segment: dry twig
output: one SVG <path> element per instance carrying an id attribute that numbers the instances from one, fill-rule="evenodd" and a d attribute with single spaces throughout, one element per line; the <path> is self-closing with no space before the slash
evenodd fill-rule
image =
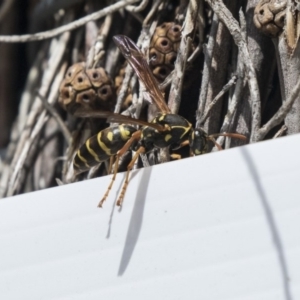
<path id="1" fill-rule="evenodd" d="M 32 143 L 38 135 L 42 127 L 48 119 L 44 113 L 41 114 L 42 105 L 39 99 L 37 98 L 28 116 L 26 123 L 26 130 L 24 130 L 20 138 L 18 146 L 11 164 L 11 174 L 8 185 L 7 196 L 13 195 L 17 187 L 18 177 L 26 159 Z M 44 73 L 41 86 L 39 90 L 39 94 L 46 97 L 51 83 L 57 72 L 57 69 L 60 64 L 65 51 L 66 46 L 70 36 L 70 32 L 66 32 L 60 37 L 58 41 L 52 40 L 50 49 L 53 48 L 53 51 L 49 59 L 48 68 Z M 36 117 L 40 115 L 39 120 L 36 124 Z M 33 125 L 34 125 L 34 129 L 30 132 Z M 57 94 L 58 87 L 57 85 L 56 90 Z"/>
<path id="2" fill-rule="evenodd" d="M 235 85 L 237 80 L 237 76 L 235 74 L 229 81 L 222 89 L 208 106 L 202 117 L 199 122 L 201 124 L 203 124 L 206 120 L 208 117 L 210 112 L 219 99 L 234 85 Z"/>
<path id="3" fill-rule="evenodd" d="M 70 145 L 70 144 L 72 137 L 70 132 L 66 126 L 64 122 L 54 107 L 50 105 L 46 98 L 42 97 L 37 91 L 37 95 L 41 100 L 46 109 L 51 116 L 55 119 L 59 126 L 63 134 L 68 145 Z M 64 68 L 64 70 L 65 72 L 66 68 Z M 61 79 L 60 77 L 57 78 Z M 64 75 L 64 71 L 63 73 Z M 60 85 L 60 82 L 59 83 Z"/>
<path id="4" fill-rule="evenodd" d="M 251 97 L 252 105 L 252 128 L 250 142 L 254 142 L 258 141 L 258 132 L 261 122 L 261 107 L 259 91 L 258 84 L 254 67 L 248 50 L 246 41 L 241 29 L 238 23 L 231 13 L 224 4 L 221 0 L 206 0 L 212 8 L 217 15 L 221 22 L 227 27 L 233 38 L 236 45 L 237 45 L 242 56 L 248 78 L 249 89 Z"/>
<path id="5" fill-rule="evenodd" d="M 244 65 L 241 59 L 240 55 L 238 55 L 237 68 L 237 80 L 233 94 L 230 99 L 227 113 L 225 116 L 220 132 L 230 132 L 231 130 L 231 126 L 234 115 L 235 115 L 238 104 L 240 102 L 244 85 Z M 220 136 L 217 140 L 217 144 L 223 145 L 225 138 L 224 136 Z"/>
<path id="6" fill-rule="evenodd" d="M 3 21 L 11 8 L 13 5 L 15 1 L 16 0 L 4 0 L 0 8 L 0 23 L 3 22 Z"/>
<path id="7" fill-rule="evenodd" d="M 217 31 L 218 29 L 218 18 L 216 14 L 215 14 L 213 18 L 211 27 L 210 29 L 210 33 L 207 45 L 203 45 L 204 58 L 205 58 L 204 64 L 203 71 L 200 95 L 199 96 L 198 107 L 196 117 L 196 127 L 200 127 L 201 125 L 200 121 L 202 115 L 205 110 L 207 95 L 209 84 L 211 77 L 211 70 L 212 54 L 214 49 Z"/>
<path id="8" fill-rule="evenodd" d="M 286 125 L 283 125 L 278 132 L 274 135 L 273 139 L 275 139 L 282 136 L 287 130 L 288 129 Z"/>
<path id="9" fill-rule="evenodd" d="M 145 9 L 149 2 L 149 0 L 142 0 L 140 4 L 137 6 L 129 5 L 125 7 L 126 9 L 127 10 L 131 12 L 134 12 L 135 13 L 143 11 Z"/>
<path id="10" fill-rule="evenodd" d="M 177 57 L 175 64 L 174 72 L 171 87 L 169 98 L 168 105 L 172 113 L 178 113 L 179 108 L 181 101 L 181 93 L 184 76 L 185 72 L 186 64 L 191 47 L 191 35 L 194 30 L 194 22 L 195 18 L 194 14 L 198 12 L 198 5 L 196 0 L 191 0 L 188 7 L 184 24 L 184 27 L 182 32 L 182 36 Z"/>
<path id="11" fill-rule="evenodd" d="M 48 31 L 32 34 L 6 36 L 0 36 L 0 42 L 13 43 L 22 43 L 26 42 L 37 41 L 51 38 L 56 36 L 65 32 L 74 30 L 82 26 L 91 21 L 97 20 L 122 8 L 128 5 L 140 1 L 138 0 L 121 0 L 116 3 L 106 7 L 99 11 L 86 16 L 80 19 L 54 29 Z"/>
<path id="12" fill-rule="evenodd" d="M 44 43 L 31 69 L 22 98 L 18 120 L 15 124 L 9 149 L 13 159 L 8 156 L 1 166 L 0 196 L 12 195 L 26 189 L 31 190 L 42 186 L 38 176 L 40 173 L 43 181 L 46 177 L 41 170 L 43 166 L 41 157 L 48 154 L 49 148 L 56 146 L 59 137 L 56 123 L 60 124 L 66 140 L 64 153 L 53 152 L 51 159 L 64 155 L 64 164 L 62 173 L 63 183 L 76 180 L 72 167 L 73 156 L 80 143 L 97 130 L 101 130 L 96 122 L 82 122 L 68 115 L 65 123 L 53 108 L 56 101 L 58 86 L 65 70 L 64 61 L 77 62 L 87 57 L 86 68 L 104 66 L 110 75 L 116 74 L 120 56 L 113 42 L 106 38 L 116 34 L 125 34 L 138 41 L 138 45 L 147 53 L 153 33 L 158 24 L 171 20 L 171 11 L 177 23 L 184 22 L 181 41 L 174 70 L 159 87 L 168 94 L 168 87 L 172 84 L 169 95 L 169 106 L 174 114 L 180 110 L 182 115 L 193 123 L 197 102 L 196 126 L 203 126 L 208 133 L 225 132 L 239 132 L 251 136 L 251 142 L 255 142 L 273 134 L 270 130 L 281 123 L 286 123 L 276 134 L 274 138 L 282 135 L 288 126 L 288 133 L 298 132 L 296 124 L 298 116 L 297 99 L 300 89 L 298 81 L 299 69 L 296 64 L 300 52 L 294 51 L 295 58 L 289 56 L 284 38 L 279 38 L 279 46 L 276 41 L 280 82 L 282 90 L 282 98 L 278 97 L 279 89 L 270 91 L 269 87 L 274 80 L 275 63 L 271 65 L 263 53 L 262 38 L 253 29 L 251 12 L 257 0 L 247 0 L 246 19 L 240 9 L 239 24 L 234 17 L 238 12 L 240 1 L 206 0 L 213 10 L 205 9 L 204 1 L 181 0 L 177 9 L 170 0 L 153 0 L 150 5 L 148 0 L 123 0 L 119 1 L 107 1 L 108 6 L 93 14 L 97 2 L 89 1 L 89 14 L 78 20 L 57 28 L 31 35 L 15 36 L 0 36 L 0 42 L 24 42 L 52 38 L 49 42 Z M 121 114 L 137 117 L 143 114 L 145 90 L 142 84 L 138 85 L 136 76 L 132 76 L 132 69 L 128 65 L 114 111 L 120 114 L 123 101 L 130 84 L 132 95 L 132 105 Z M 187 63 L 190 70 L 199 72 L 199 81 L 187 91 L 182 92 L 193 95 L 191 102 L 181 104 L 182 84 Z M 54 12 L 61 8 L 68 14 L 73 8 L 72 3 L 83 3 L 83 0 L 41 1 L 41 8 L 50 6 L 48 12 L 44 10 L 41 16 L 52 17 Z M 168 148 L 155 152 L 152 163 L 169 161 L 169 153 Z M 85 28 L 69 33 L 71 50 L 65 52 L 68 38 L 59 37 L 60 43 L 54 36 L 86 24 Z M 102 175 L 106 171 L 98 166 L 79 178 L 87 178 Z M 52 115 L 51 121 L 56 130 L 53 134 L 46 133 L 45 124 L 49 118 L 48 113 Z M 274 110 L 265 114 L 271 98 L 275 95 L 279 101 Z M 39 91 L 42 99 L 48 99 L 49 103 L 44 100 L 45 109 L 33 92 L 40 84 L 40 77 L 42 81 Z M 55 142 L 43 150 L 39 147 L 47 142 L 47 135 L 51 137 L 56 136 Z M 199 43 L 192 55 L 190 51 L 191 41 L 195 36 Z M 149 120 L 157 115 L 157 109 L 150 105 L 148 112 Z M 120 10 L 121 22 L 114 22 L 114 18 L 116 10 Z M 231 147 L 240 142 L 226 140 L 225 148 Z M 149 166 L 147 156 L 142 155 L 143 166 Z M 39 19 L 35 24 L 35 32 L 41 31 Z M 218 144 L 223 145 L 225 138 L 221 135 L 217 140 Z M 97 19 L 104 17 L 99 30 Z M 43 70 L 48 54 L 49 59 L 47 68 Z M 265 65 L 271 66 L 270 71 L 263 71 Z M 261 120 L 270 120 L 261 128 Z M 167 11 L 169 20 L 162 18 Z M 262 82 L 259 93 L 257 81 Z M 276 112 L 282 99 L 283 106 Z M 55 175 L 50 167 L 50 177 Z M 201 91 L 198 97 L 200 81 L 201 79 Z M 68 145 L 72 135 L 75 139 Z M 188 111 L 189 105 L 193 108 L 192 112 Z M 9 1 L 3 1 L 3 8 Z M 32 177 L 33 184 L 27 178 Z M 237 47 L 232 44 L 232 37 Z"/>
<path id="13" fill-rule="evenodd" d="M 291 109 L 300 92 L 300 80 L 298 77 L 298 82 L 297 84 L 292 91 L 288 99 L 285 101 L 281 107 L 277 112 L 263 127 L 258 130 L 257 137 L 257 141 L 259 141 L 263 139 L 269 131 L 277 125 L 279 125 L 285 118 Z"/>

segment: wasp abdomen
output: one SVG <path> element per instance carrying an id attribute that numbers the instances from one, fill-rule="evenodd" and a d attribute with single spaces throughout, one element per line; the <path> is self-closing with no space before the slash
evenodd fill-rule
<path id="1" fill-rule="evenodd" d="M 116 154 L 126 143 L 129 140 L 133 133 L 137 131 L 133 126 L 123 124 L 109 127 L 101 131 L 97 134 L 88 139 L 80 148 L 77 152 L 75 158 L 74 156 L 73 164 L 75 171 L 79 172 L 83 172 L 88 170 L 92 167 L 102 162 L 108 160 L 112 156 Z"/>

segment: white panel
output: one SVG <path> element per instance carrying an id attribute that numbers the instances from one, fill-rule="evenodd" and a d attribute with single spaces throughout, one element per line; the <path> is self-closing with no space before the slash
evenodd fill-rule
<path id="1" fill-rule="evenodd" d="M 285 300 L 300 299 L 300 135 L 294 136 L 156 166 L 133 172 L 122 210 L 113 205 L 125 174 L 119 174 L 103 210 L 96 207 L 106 189 L 111 176 L 96 179 L 5 199 L 0 201 L 0 299 L 104 299 L 146 299 L 273 300 Z"/>

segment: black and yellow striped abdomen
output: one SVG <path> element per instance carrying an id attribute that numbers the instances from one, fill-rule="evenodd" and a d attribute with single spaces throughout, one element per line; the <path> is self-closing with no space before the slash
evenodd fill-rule
<path id="1" fill-rule="evenodd" d="M 122 149 L 126 142 L 129 140 L 133 133 L 138 130 L 132 126 L 122 124 L 120 125 L 112 126 L 105 129 L 101 131 L 97 134 L 88 139 L 80 148 L 77 152 L 74 158 L 73 162 L 74 170 L 77 172 L 81 172 L 86 171 L 92 167 L 95 166 L 101 162 L 108 160 L 112 156 L 116 154 L 120 149 Z"/>

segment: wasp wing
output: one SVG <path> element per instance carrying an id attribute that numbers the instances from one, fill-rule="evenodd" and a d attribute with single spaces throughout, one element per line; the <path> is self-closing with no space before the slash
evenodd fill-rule
<path id="1" fill-rule="evenodd" d="M 108 111 L 96 110 L 89 109 L 85 109 L 80 111 L 79 111 L 74 114 L 76 117 L 87 118 L 100 118 L 107 119 L 107 122 L 118 123 L 122 123 L 134 125 L 145 126 L 151 127 L 159 131 L 164 131 L 168 129 L 159 124 L 147 122 L 142 120 L 136 119 L 131 117 Z"/>
<path id="2" fill-rule="evenodd" d="M 81 109 L 73 113 L 75 114 L 72 114 L 76 117 L 83 118 L 100 118 L 107 119 L 112 115 L 114 115 L 114 113 L 110 111 L 106 111 L 102 110 L 93 109 L 83 108 L 85 109 Z"/>
<path id="3" fill-rule="evenodd" d="M 145 86 L 152 100 L 158 108 L 162 113 L 170 113 L 170 110 L 165 101 L 162 93 L 159 88 L 155 78 L 142 52 L 132 40 L 126 36 L 122 35 L 118 35 L 113 37 L 113 39 L 123 55 L 131 66 L 135 71 L 138 77 Z"/>

